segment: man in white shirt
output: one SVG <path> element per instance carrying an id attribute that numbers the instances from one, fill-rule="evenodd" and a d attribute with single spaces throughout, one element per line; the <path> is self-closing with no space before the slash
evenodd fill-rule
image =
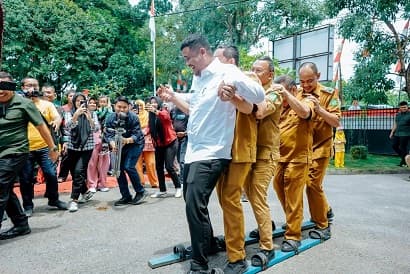
<path id="1" fill-rule="evenodd" d="M 253 104 L 261 103 L 264 99 L 264 91 L 262 87 L 248 77 L 236 67 L 230 64 L 222 64 L 218 59 L 213 57 L 208 41 L 200 35 L 194 34 L 187 37 L 183 42 L 180 49 L 187 65 L 193 70 L 194 75 L 190 94 L 175 94 L 171 87 L 161 87 L 157 93 L 164 99 L 172 102 L 180 109 L 190 115 L 187 128 L 188 138 L 187 152 L 185 158 L 184 183 L 184 196 L 186 203 L 186 213 L 191 236 L 192 256 L 190 274 L 199 273 L 209 273 L 207 256 L 218 250 L 216 242 L 213 236 L 213 232 L 207 208 L 210 196 L 222 171 L 227 167 L 231 158 L 231 148 L 233 139 L 236 114 L 235 103 L 227 102 L 238 93 L 245 100 Z"/>

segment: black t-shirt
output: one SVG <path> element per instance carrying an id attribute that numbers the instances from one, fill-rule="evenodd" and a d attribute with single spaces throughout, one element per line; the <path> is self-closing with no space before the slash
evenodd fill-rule
<path id="1" fill-rule="evenodd" d="M 187 125 L 189 116 L 177 108 L 173 108 L 171 112 L 171 118 L 173 121 L 173 125 L 175 132 L 185 132 L 187 128 Z"/>

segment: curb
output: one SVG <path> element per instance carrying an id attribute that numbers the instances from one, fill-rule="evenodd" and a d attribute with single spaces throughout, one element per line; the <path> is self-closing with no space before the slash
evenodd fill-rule
<path id="1" fill-rule="evenodd" d="M 348 168 L 334 169 L 336 168 L 328 168 L 326 174 L 327 175 L 347 175 L 368 174 L 410 174 L 410 169 L 406 168 L 400 169 L 374 169 L 360 170 Z"/>

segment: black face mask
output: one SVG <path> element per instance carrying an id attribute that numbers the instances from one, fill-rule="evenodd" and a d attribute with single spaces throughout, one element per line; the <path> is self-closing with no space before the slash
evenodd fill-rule
<path id="1" fill-rule="evenodd" d="M 16 84 L 15 82 L 1 81 L 0 82 L 0 90 L 11 91 L 15 91 L 16 89 Z M 0 102 L 0 118 L 4 118 L 6 116 L 7 110 L 7 104 L 1 104 Z"/>
<path id="2" fill-rule="evenodd" d="M 0 90 L 2 90 L 15 91 L 16 89 L 16 83 L 14 82 L 0 81 Z"/>

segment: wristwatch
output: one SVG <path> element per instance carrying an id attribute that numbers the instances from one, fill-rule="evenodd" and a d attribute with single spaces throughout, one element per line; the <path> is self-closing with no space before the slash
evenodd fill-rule
<path id="1" fill-rule="evenodd" d="M 58 146 L 54 146 L 51 150 L 51 151 L 56 152 L 58 152 L 59 151 Z"/>
<path id="2" fill-rule="evenodd" d="M 253 106 L 252 113 L 256 113 L 258 110 L 258 106 L 255 104 L 253 104 Z"/>

